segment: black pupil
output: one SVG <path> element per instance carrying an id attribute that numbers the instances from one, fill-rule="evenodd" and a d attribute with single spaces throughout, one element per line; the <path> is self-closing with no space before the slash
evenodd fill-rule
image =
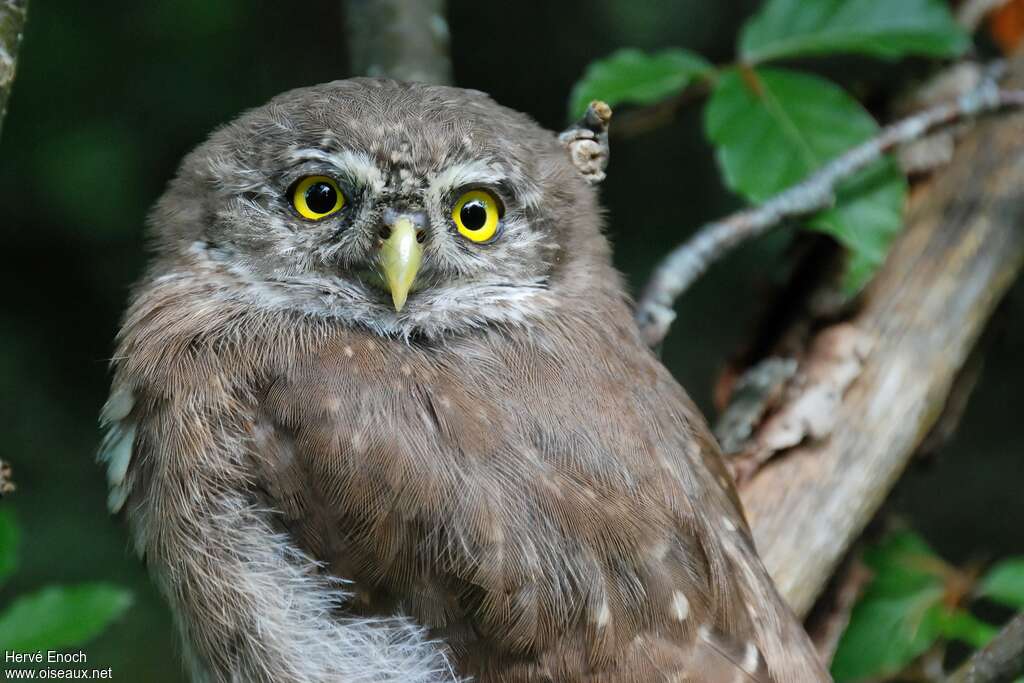
<path id="1" fill-rule="evenodd" d="M 308 207 L 312 212 L 320 214 L 327 213 L 333 210 L 337 202 L 337 194 L 334 188 L 329 184 L 325 182 L 316 182 L 309 187 L 305 193 L 305 200 Z"/>
<path id="2" fill-rule="evenodd" d="M 460 217 L 465 228 L 476 231 L 483 228 L 487 221 L 487 211 L 483 202 L 479 200 L 472 200 L 464 204 L 460 212 Z"/>

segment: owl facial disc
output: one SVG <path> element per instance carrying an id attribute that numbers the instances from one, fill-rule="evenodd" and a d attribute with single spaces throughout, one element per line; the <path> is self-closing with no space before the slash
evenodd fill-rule
<path id="1" fill-rule="evenodd" d="M 378 259 L 383 278 L 391 294 L 396 313 L 402 310 L 422 262 L 422 249 L 414 216 L 406 214 L 399 214 L 391 220 L 385 220 L 385 226 L 390 228 L 390 233 L 381 243 Z"/>

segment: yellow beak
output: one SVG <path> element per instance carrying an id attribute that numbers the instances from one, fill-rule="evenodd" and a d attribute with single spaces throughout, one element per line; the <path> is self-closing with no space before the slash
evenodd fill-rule
<path id="1" fill-rule="evenodd" d="M 422 248 L 417 240 L 416 229 L 412 220 L 402 215 L 393 224 L 389 237 L 380 245 L 379 264 L 386 283 L 391 294 L 396 312 L 401 311 L 414 282 L 422 261 Z"/>

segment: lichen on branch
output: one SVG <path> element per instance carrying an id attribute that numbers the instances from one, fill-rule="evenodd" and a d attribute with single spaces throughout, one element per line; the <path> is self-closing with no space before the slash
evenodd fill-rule
<path id="1" fill-rule="evenodd" d="M 0 0 L 0 133 L 2 133 L 2 126 L 15 76 L 18 52 L 22 38 L 27 10 L 27 0 Z"/>

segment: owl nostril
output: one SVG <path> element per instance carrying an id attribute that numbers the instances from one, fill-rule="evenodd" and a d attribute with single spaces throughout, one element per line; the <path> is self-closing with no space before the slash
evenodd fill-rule
<path id="1" fill-rule="evenodd" d="M 421 244 L 425 241 L 426 235 L 426 231 L 421 229 L 416 232 L 416 241 Z"/>
<path id="2" fill-rule="evenodd" d="M 380 238 L 384 240 L 388 239 L 391 235 L 392 231 L 391 227 L 387 225 L 381 225 L 378 231 Z"/>

